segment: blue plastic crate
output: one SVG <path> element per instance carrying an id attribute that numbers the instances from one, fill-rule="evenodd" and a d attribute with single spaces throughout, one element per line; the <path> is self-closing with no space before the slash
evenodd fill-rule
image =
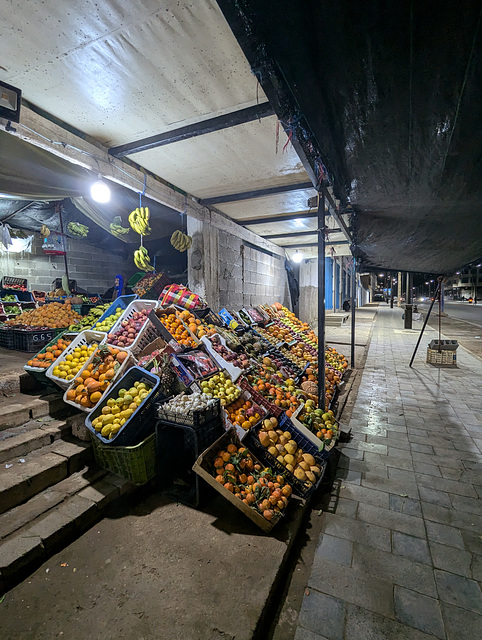
<path id="1" fill-rule="evenodd" d="M 154 431 L 157 418 L 155 414 L 157 402 L 165 396 L 158 390 L 160 379 L 139 366 L 133 366 L 119 380 L 111 384 L 103 398 L 87 416 L 85 420 L 85 425 L 101 442 L 118 446 L 133 446 L 139 443 Z M 132 387 L 135 381 L 144 381 L 150 384 L 153 390 L 112 439 L 106 438 L 96 431 L 92 424 L 93 420 L 101 414 L 109 399 L 113 397 L 117 398 L 119 389 Z"/>
<path id="2" fill-rule="evenodd" d="M 138 296 L 135 294 L 118 297 L 109 307 L 104 313 L 92 327 L 94 330 L 97 324 L 98 324 L 110 316 L 119 308 L 125 310 L 131 302 L 138 299 Z"/>

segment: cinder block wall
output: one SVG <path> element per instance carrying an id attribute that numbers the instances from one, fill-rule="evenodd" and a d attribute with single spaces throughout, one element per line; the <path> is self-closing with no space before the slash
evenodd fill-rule
<path id="1" fill-rule="evenodd" d="M 122 273 L 129 275 L 133 272 L 132 259 L 124 260 L 120 257 L 98 249 L 82 240 L 68 239 L 67 244 L 68 265 L 70 278 L 77 280 L 78 286 L 87 291 L 102 294 L 113 285 L 115 275 Z M 51 256 L 45 255 L 42 249 L 43 240 L 39 234 L 35 233 L 31 253 L 8 253 L 4 251 L 0 251 L 0 276 L 6 275 L 28 279 L 29 288 L 33 289 L 50 291 L 52 283 L 56 278 L 61 277 L 65 274 L 64 256 Z"/>
<path id="2" fill-rule="evenodd" d="M 219 271 L 219 288 L 220 306 L 237 309 L 246 306 L 276 302 L 280 302 L 289 306 L 289 291 L 283 257 L 272 256 L 245 245 L 241 239 L 228 233 L 220 231 L 219 236 L 219 249 L 218 253 Z"/>

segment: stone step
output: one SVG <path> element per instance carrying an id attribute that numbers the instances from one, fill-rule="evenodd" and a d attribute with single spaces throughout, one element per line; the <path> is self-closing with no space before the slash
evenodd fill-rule
<path id="1" fill-rule="evenodd" d="M 59 438 L 67 437 L 71 432 L 71 428 L 66 421 L 57 420 L 47 417 L 32 420 L 21 426 L 7 429 L 0 431 L 0 463 L 3 463 L 14 458 L 21 458 L 33 451 L 39 449 L 52 443 Z"/>
<path id="2" fill-rule="evenodd" d="M 49 415 L 49 401 L 40 398 L 28 396 L 21 394 L 16 394 L 9 402 L 2 402 L 0 405 L 0 431 L 25 424 L 32 419 Z"/>
<path id="3" fill-rule="evenodd" d="M 102 518 L 107 508 L 114 500 L 137 489 L 132 484 L 108 472 L 87 468 L 58 483 L 23 504 L 0 516 L 0 535 L 4 536 L 0 541 L 0 593 L 12 588 L 33 571 L 43 562 L 77 537 Z"/>
<path id="4" fill-rule="evenodd" d="M 91 443 L 77 441 L 77 442 L 61 439 L 57 439 L 51 444 L 30 452 L 23 459 L 23 463 L 15 457 L 3 464 L 0 470 L 0 514 L 28 500 L 48 487 L 54 485 L 81 468 L 92 458 Z M 45 426 L 46 433 L 50 428 L 53 432 L 56 427 Z"/>

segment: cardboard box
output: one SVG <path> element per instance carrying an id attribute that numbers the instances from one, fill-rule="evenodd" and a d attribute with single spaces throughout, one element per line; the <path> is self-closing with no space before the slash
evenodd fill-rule
<path id="1" fill-rule="evenodd" d="M 199 456 L 197 460 L 193 466 L 193 470 L 210 485 L 256 524 L 265 532 L 270 532 L 274 526 L 278 523 L 282 516 L 275 517 L 270 521 L 266 520 L 263 516 L 254 509 L 244 503 L 232 493 L 226 489 L 220 483 L 216 481 L 212 474 L 213 463 L 219 451 L 225 449 L 230 443 L 240 447 L 240 442 L 234 430 L 230 430 L 221 436 L 218 440 Z M 261 464 L 257 458 L 250 452 L 255 463 Z"/>

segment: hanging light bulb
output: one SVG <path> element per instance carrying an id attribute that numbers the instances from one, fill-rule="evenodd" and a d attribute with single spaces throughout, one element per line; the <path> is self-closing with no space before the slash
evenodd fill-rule
<path id="1" fill-rule="evenodd" d="M 91 185 L 90 193 L 93 200 L 99 203 L 106 203 L 110 201 L 111 193 L 110 189 L 106 182 L 99 175 L 99 179 Z"/>
<path id="2" fill-rule="evenodd" d="M 293 262 L 298 263 L 299 263 L 302 261 L 303 257 L 301 253 L 297 250 L 293 256 L 292 258 Z"/>

